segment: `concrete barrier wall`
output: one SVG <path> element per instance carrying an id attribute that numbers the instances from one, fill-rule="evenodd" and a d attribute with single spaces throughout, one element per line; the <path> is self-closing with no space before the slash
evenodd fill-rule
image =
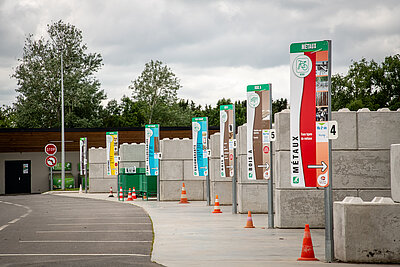
<path id="1" fill-rule="evenodd" d="M 348 196 L 360 197 L 365 201 L 369 201 L 376 197 L 390 197 L 391 193 L 390 172 L 390 144 L 400 142 L 400 112 L 384 109 L 374 112 L 364 109 L 355 112 L 344 109 L 332 113 L 332 119 L 338 122 L 339 134 L 338 139 L 332 141 L 332 181 L 334 201 L 339 201 Z M 289 146 L 290 120 L 290 110 L 285 110 L 275 115 L 275 122 L 277 137 L 275 144 L 276 161 L 274 175 L 276 184 L 275 197 L 276 226 L 282 228 L 303 228 L 305 223 L 309 223 L 311 227 L 324 228 L 324 194 L 323 189 L 308 189 L 304 190 L 292 188 L 290 184 L 290 164 L 289 160 L 290 154 Z"/>
<path id="2" fill-rule="evenodd" d="M 113 192 L 117 192 L 118 179 L 116 175 L 112 176 L 113 175 L 107 175 L 107 170 L 106 163 L 107 165 L 106 156 L 106 149 L 101 147 L 97 148 L 89 148 L 89 179 L 90 186 L 89 187 L 89 192 L 93 193 L 104 192 L 109 192 L 111 187 L 113 188 Z"/>
<path id="3" fill-rule="evenodd" d="M 160 174 L 160 201 L 180 201 L 182 184 L 185 183 L 185 186 L 188 200 L 206 200 L 205 177 L 197 177 L 193 176 L 192 144 L 192 140 L 187 138 L 181 139 L 176 138 L 172 139 L 167 138 L 160 141 L 160 145 L 162 156 Z"/>
<path id="4" fill-rule="evenodd" d="M 391 193 L 392 199 L 396 202 L 400 202 L 400 144 L 394 144 L 392 145 L 391 146 L 390 156 L 391 176 Z"/>
<path id="5" fill-rule="evenodd" d="M 400 212 L 400 203 L 394 203 L 392 199 L 388 198 L 376 198 L 371 202 L 364 202 L 361 198 L 355 197 L 351 197 L 343 200 L 344 201 L 334 203 L 334 246 L 335 256 L 338 260 L 346 262 L 369 263 L 400 263 L 400 220 L 399 216 Z"/>

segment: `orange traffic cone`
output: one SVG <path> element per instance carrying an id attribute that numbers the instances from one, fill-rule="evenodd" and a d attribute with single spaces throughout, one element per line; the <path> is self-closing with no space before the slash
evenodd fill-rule
<path id="1" fill-rule="evenodd" d="M 129 188 L 128 195 L 128 197 L 126 201 L 133 201 L 132 196 L 131 188 Z"/>
<path id="2" fill-rule="evenodd" d="M 135 187 L 133 187 L 132 192 L 132 197 L 134 199 L 132 200 L 137 199 L 136 192 L 135 191 Z"/>
<path id="3" fill-rule="evenodd" d="M 251 211 L 248 211 L 248 214 L 246 226 L 243 228 L 255 228 L 253 224 L 251 213 Z"/>
<path id="4" fill-rule="evenodd" d="M 301 257 L 297 259 L 300 261 L 317 261 L 319 260 L 315 258 L 312 241 L 309 227 L 309 223 L 305 225 L 305 230 L 303 240 L 303 244 L 302 246 Z"/>
<path id="5" fill-rule="evenodd" d="M 122 189 L 122 185 L 120 188 L 119 197 L 119 201 L 124 201 L 123 190 Z"/>
<path id="6" fill-rule="evenodd" d="M 221 209 L 220 211 L 218 196 L 217 194 L 216 196 L 214 209 L 212 213 L 222 213 Z"/>
<path id="7" fill-rule="evenodd" d="M 108 197 L 115 197 L 113 195 L 113 191 L 111 186 L 110 189 L 110 193 Z"/>
<path id="8" fill-rule="evenodd" d="M 187 199 L 186 193 L 185 184 L 183 183 L 181 194 L 181 199 L 179 203 L 180 204 L 184 204 L 189 203 Z"/>

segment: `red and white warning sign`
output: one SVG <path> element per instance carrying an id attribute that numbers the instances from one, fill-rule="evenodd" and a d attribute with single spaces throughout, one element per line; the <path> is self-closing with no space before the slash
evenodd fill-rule
<path id="1" fill-rule="evenodd" d="M 51 168 L 52 167 L 54 167 L 57 163 L 57 158 L 54 156 L 48 156 L 47 158 L 46 156 L 45 163 L 46 165 Z"/>
<path id="2" fill-rule="evenodd" d="M 51 156 L 56 154 L 57 150 L 57 149 L 56 145 L 50 143 L 45 146 L 45 151 L 47 155 Z"/>

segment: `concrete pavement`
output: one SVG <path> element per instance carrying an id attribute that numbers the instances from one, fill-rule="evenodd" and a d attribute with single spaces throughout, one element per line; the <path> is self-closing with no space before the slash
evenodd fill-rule
<path id="1" fill-rule="evenodd" d="M 364 266 L 359 264 L 331 263 L 324 263 L 324 229 L 310 229 L 316 258 L 321 260 L 317 262 L 300 262 L 296 260 L 300 256 L 304 229 L 267 229 L 267 214 L 253 214 L 253 222 L 256 229 L 245 229 L 247 214 L 232 214 L 230 206 L 221 206 L 222 214 L 212 214 L 213 207 L 207 206 L 205 202 L 192 202 L 188 204 L 180 204 L 172 202 L 143 201 L 139 199 L 132 202 L 123 202 L 123 204 L 132 204 L 142 207 L 150 216 L 153 222 L 155 234 L 152 256 L 153 261 L 166 266 L 351 266 Z M 107 194 L 64 193 L 58 192 L 55 194 L 71 197 L 79 197 L 114 201 L 118 201 L 115 194 L 115 198 L 109 198 Z"/>

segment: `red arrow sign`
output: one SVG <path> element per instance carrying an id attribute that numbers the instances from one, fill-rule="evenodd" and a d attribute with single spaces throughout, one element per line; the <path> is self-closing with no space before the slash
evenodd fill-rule
<path id="1" fill-rule="evenodd" d="M 56 157 L 54 156 L 48 156 L 47 158 L 46 156 L 45 163 L 48 167 L 54 167 L 56 165 L 57 161 Z"/>
<path id="2" fill-rule="evenodd" d="M 45 150 L 46 154 L 49 154 L 47 155 L 51 156 L 55 154 L 56 154 L 57 150 L 57 149 L 56 145 L 52 144 L 48 144 L 45 146 Z"/>

